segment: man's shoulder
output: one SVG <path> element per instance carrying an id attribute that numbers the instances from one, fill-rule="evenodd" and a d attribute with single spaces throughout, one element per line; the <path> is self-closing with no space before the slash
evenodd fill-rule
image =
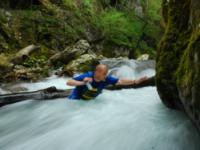
<path id="1" fill-rule="evenodd" d="M 72 78 L 79 81 L 81 81 L 86 77 L 93 77 L 93 72 L 89 72 L 91 71 L 84 73 L 78 75 Z"/>
<path id="2" fill-rule="evenodd" d="M 95 73 L 91 71 L 87 71 L 89 72 L 85 72 L 77 75 L 78 76 L 84 75 L 85 76 L 91 76 Z"/>
<path id="3" fill-rule="evenodd" d="M 111 79 L 116 78 L 115 76 L 111 75 L 107 75 L 106 79 L 109 79 L 107 80 Z"/>
<path id="4" fill-rule="evenodd" d="M 108 75 L 106 79 L 106 82 L 110 84 L 116 84 L 117 83 L 119 79 L 118 78 L 111 75 Z"/>
<path id="5" fill-rule="evenodd" d="M 85 77 L 93 77 L 94 76 L 94 72 L 90 71 L 89 71 L 87 72 L 86 72 L 82 74 L 81 75 Z"/>
<path id="6" fill-rule="evenodd" d="M 89 71 L 84 74 L 88 75 L 88 77 L 92 77 L 94 74 L 94 72 L 90 71 Z"/>

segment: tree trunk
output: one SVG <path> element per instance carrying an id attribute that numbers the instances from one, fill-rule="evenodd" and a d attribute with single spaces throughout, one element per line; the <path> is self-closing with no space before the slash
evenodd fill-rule
<path id="1" fill-rule="evenodd" d="M 33 52 L 40 49 L 40 46 L 32 45 L 30 45 L 20 50 L 11 61 L 12 63 L 16 64 L 20 64 L 26 60 Z"/>

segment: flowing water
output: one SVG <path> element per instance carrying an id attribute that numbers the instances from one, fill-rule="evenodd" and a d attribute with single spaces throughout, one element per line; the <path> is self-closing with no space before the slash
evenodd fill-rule
<path id="1" fill-rule="evenodd" d="M 160 100 L 155 87 L 146 87 L 139 89 L 132 89 L 116 91 L 109 91 L 105 90 L 99 97 L 92 101 L 81 101 L 69 100 L 66 98 L 59 99 L 52 101 L 42 101 L 40 102 L 31 100 L 14 104 L 0 108 L 0 150 L 105 150 L 190 150 L 200 150 L 199 136 L 196 129 L 189 120 L 183 113 L 166 108 Z M 150 76 L 154 74 L 154 69 L 147 67 L 138 67 L 138 64 L 134 62 L 118 62 L 116 63 L 105 61 L 111 68 L 111 73 L 117 76 L 123 77 L 136 78 L 140 76 L 146 75 Z M 53 76 L 45 80 L 37 83 L 23 83 L 22 85 L 30 90 L 35 90 L 54 85 L 58 88 L 66 89 L 66 78 L 58 78 Z"/>

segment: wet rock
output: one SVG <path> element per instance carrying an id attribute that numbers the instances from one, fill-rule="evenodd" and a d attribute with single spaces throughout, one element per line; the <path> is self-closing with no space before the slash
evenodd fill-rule
<path id="1" fill-rule="evenodd" d="M 145 54 L 141 55 L 141 56 L 136 59 L 138 60 L 149 60 L 149 54 Z"/>

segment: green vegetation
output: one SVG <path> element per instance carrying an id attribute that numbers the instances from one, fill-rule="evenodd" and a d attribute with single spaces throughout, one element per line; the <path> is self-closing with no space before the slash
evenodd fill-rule
<path id="1" fill-rule="evenodd" d="M 160 25 L 161 16 L 160 14 L 161 0 L 157 0 L 155 1 L 151 0 L 149 1 L 143 0 L 141 5 L 143 6 L 144 14 L 142 17 L 136 14 L 133 8 L 129 8 L 129 6 L 126 6 L 126 1 L 118 1 L 117 5 L 121 5 L 123 6 L 119 9 L 117 6 L 113 7 L 108 4 L 110 4 L 108 0 L 100 1 L 100 2 L 104 9 L 98 9 L 101 11 L 94 11 L 94 7 L 96 7 L 94 0 L 93 3 L 89 2 L 90 6 L 86 8 L 90 9 L 88 10 L 90 18 L 86 18 L 98 29 L 101 30 L 105 38 L 105 44 L 106 42 L 105 49 L 107 44 L 108 48 L 108 52 L 111 45 L 116 46 L 124 46 L 135 51 L 135 54 L 147 53 L 151 54 L 155 57 L 155 52 L 156 46 L 162 33 L 162 29 Z"/>
<path id="2" fill-rule="evenodd" d="M 101 29 L 102 30 L 107 41 L 117 45 L 123 45 L 132 47 L 133 45 L 131 44 L 133 44 L 131 39 L 134 37 L 136 38 L 140 36 L 141 33 L 140 32 L 142 27 L 142 23 L 137 20 L 133 20 L 133 21 L 127 16 L 123 13 L 118 11 L 115 9 L 103 12 L 98 19 L 99 19 L 97 23 L 96 22 L 97 27 Z"/>
<path id="3" fill-rule="evenodd" d="M 27 68 L 38 68 L 47 65 L 48 59 L 54 54 L 64 50 L 67 46 L 75 44 L 79 39 L 86 39 L 92 46 L 94 52 L 107 57 L 114 57 L 125 56 L 131 58 L 135 58 L 142 54 L 146 53 L 150 54 L 151 58 L 155 58 L 157 44 L 162 34 L 162 29 L 160 21 L 161 19 L 160 14 L 161 0 L 141 0 L 141 5 L 132 0 L 128 1 L 124 0 L 63 0 L 54 1 L 50 0 L 41 1 L 33 0 L 34 6 L 23 0 L 14 4 L 12 8 L 10 8 L 12 1 L 6 3 L 0 2 L 0 6 L 4 9 L 0 9 L 0 32 L 2 33 L 0 36 L 0 53 L 3 53 L 11 58 L 14 56 L 17 51 L 31 44 L 40 45 L 42 51 L 26 60 L 22 65 Z M 57 67 L 61 67 L 63 64 L 58 63 Z M 140 12 L 136 11 L 137 8 Z"/>
<path id="4" fill-rule="evenodd" d="M 141 5 L 143 12 L 142 16 L 140 16 L 135 12 L 135 8 L 127 5 L 131 3 L 135 3 L 134 1 L 129 3 L 123 0 L 116 1 L 106 0 L 85 0 L 81 1 L 67 0 L 60 0 L 55 3 L 47 0 L 42 3 L 42 5 L 34 5 L 27 9 L 18 10 L 11 10 L 11 22 L 8 23 L 11 28 L 10 33 L 16 34 L 16 41 L 18 41 L 17 45 L 15 44 L 15 48 L 21 48 L 26 46 L 30 43 L 38 43 L 54 50 L 63 50 L 67 45 L 72 44 L 78 39 L 85 38 L 87 39 L 86 30 L 88 28 L 94 30 L 91 32 L 99 32 L 104 41 L 103 48 L 104 52 L 109 53 L 111 47 L 126 47 L 136 54 L 146 53 L 155 54 L 156 45 L 162 33 L 162 29 L 158 22 L 161 20 L 160 14 L 161 0 L 142 0 Z M 4 16 L 5 12 L 0 12 L 1 24 L 2 22 L 4 27 L 8 22 Z M 13 48 L 11 45 L 10 48 Z"/>

